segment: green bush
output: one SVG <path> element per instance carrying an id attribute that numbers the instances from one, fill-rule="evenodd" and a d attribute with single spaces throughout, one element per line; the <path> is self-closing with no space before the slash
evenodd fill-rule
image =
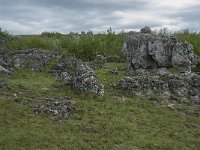
<path id="1" fill-rule="evenodd" d="M 86 32 L 77 33 L 71 32 L 68 34 L 63 34 L 56 32 L 44 32 L 39 35 L 25 35 L 10 39 L 6 44 L 7 49 L 14 50 L 24 49 L 37 48 L 45 49 L 50 50 L 59 50 L 67 53 L 73 56 L 86 60 L 93 60 L 97 54 L 101 54 L 107 56 L 121 56 L 122 54 L 121 50 L 126 33 L 120 32 L 122 33 L 117 33 L 113 32 L 111 27 L 107 32 L 95 34 L 90 31 L 86 33 Z M 174 33 L 180 41 L 187 41 L 193 45 L 194 51 L 196 54 L 200 55 L 200 33 L 191 33 L 187 30 L 183 31 Z M 168 29 L 163 29 L 156 33 L 159 35 L 171 35 L 172 33 L 167 30 Z M 3 35 L 10 35 L 6 31 Z M 1 37 L 2 32 L 0 32 Z"/>
<path id="2" fill-rule="evenodd" d="M 200 41 L 199 43 L 200 39 L 200 33 L 196 32 L 195 33 L 191 33 L 187 31 L 181 31 L 183 32 L 178 32 L 174 34 L 179 38 L 177 39 L 181 40 L 183 42 L 187 41 L 188 42 L 193 45 L 194 52 L 198 55 L 200 55 Z"/>
<path id="3" fill-rule="evenodd" d="M 108 55 L 122 55 L 121 50 L 125 34 L 121 33 L 117 34 L 110 29 L 106 32 L 108 33 L 93 34 L 91 31 L 86 33 L 85 32 L 81 32 L 81 34 L 72 32 L 68 34 L 63 34 L 55 32 L 44 32 L 40 35 L 32 35 L 20 36 L 16 39 L 11 40 L 7 42 L 6 47 L 11 50 L 27 49 L 34 48 L 38 48 L 50 50 L 60 50 L 67 53 L 72 55 L 73 56 L 86 60 L 93 60 L 97 54 Z"/>
<path id="4" fill-rule="evenodd" d="M 4 43 L 11 39 L 11 35 L 7 32 L 6 31 L 2 31 L 1 27 L 0 30 L 0 45 L 6 44 Z"/>

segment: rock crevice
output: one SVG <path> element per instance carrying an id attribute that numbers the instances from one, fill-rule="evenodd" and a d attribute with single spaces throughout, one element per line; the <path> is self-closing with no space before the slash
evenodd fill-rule
<path id="1" fill-rule="evenodd" d="M 151 32 L 150 28 L 146 27 L 139 32 L 130 32 L 125 42 L 122 50 L 126 57 L 128 61 L 128 67 L 126 71 L 127 76 L 122 79 L 117 85 L 117 87 L 127 90 L 132 91 L 135 95 L 144 96 L 155 95 L 159 95 L 167 99 L 175 99 L 184 100 L 196 103 L 200 103 L 200 75 L 197 73 L 192 73 L 191 68 L 195 67 L 200 60 L 199 57 L 194 54 L 193 51 L 192 45 L 187 42 L 182 43 L 174 36 L 159 36 Z M 179 69 L 180 75 L 175 74 L 170 72 L 168 69 L 172 67 Z"/>
<path id="2" fill-rule="evenodd" d="M 91 68 L 89 66 L 87 63 L 81 61 L 71 57 L 64 57 L 60 59 L 60 60 L 53 68 L 53 72 L 58 78 L 62 80 L 66 83 L 73 86 L 75 88 L 79 90 L 89 92 L 103 96 L 104 94 L 104 89 L 103 85 L 101 85 L 96 77 L 96 75 L 95 71 Z"/>
<path id="3" fill-rule="evenodd" d="M 192 45 L 187 42 L 181 43 L 183 42 L 179 42 L 175 36 L 156 36 L 158 35 L 151 33 L 153 32 L 145 32 L 144 33 L 142 28 L 141 30 L 142 32 L 130 32 L 123 46 L 123 52 L 127 58 L 129 65 L 127 72 L 128 73 L 132 73 L 130 72 L 139 69 L 143 68 L 141 69 L 163 68 L 167 68 L 174 67 L 178 68 L 182 72 L 191 72 L 191 68 L 195 67 L 200 59 L 199 58 L 198 56 L 194 55 Z"/>

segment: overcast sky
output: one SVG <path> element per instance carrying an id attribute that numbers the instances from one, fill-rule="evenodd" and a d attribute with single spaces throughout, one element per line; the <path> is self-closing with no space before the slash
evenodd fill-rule
<path id="1" fill-rule="evenodd" d="M 139 29 L 144 26 L 149 26 L 156 29 L 167 27 L 173 30 L 178 30 L 188 28 L 192 30 L 200 30 L 200 0 L 0 0 L 0 26 L 2 29 L 14 34 L 36 34 L 45 31 L 69 32 L 71 31 L 78 32 L 91 30 L 97 32 L 104 31 L 110 27 L 117 31 L 126 30 L 132 30 Z"/>

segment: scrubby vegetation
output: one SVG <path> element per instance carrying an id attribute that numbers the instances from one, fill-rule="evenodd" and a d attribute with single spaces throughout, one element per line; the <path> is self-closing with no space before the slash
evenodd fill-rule
<path id="1" fill-rule="evenodd" d="M 127 64 L 119 63 L 109 63 L 107 69 L 98 69 L 96 72 L 99 79 L 104 85 L 106 90 L 105 97 L 101 98 L 76 91 L 58 81 L 52 76 L 48 74 L 48 68 L 41 72 L 35 73 L 30 70 L 16 70 L 11 77 L 4 79 L 12 86 L 12 90 L 1 89 L 0 92 L 0 127 L 0 149 L 4 150 L 15 149 L 27 149 L 31 150 L 40 149 L 46 149 L 50 150 L 59 149 L 73 150 L 84 149 L 106 149 L 117 150 L 140 149 L 169 149 L 173 150 L 186 149 L 198 149 L 200 146 L 200 119 L 198 113 L 197 108 L 189 104 L 184 104 L 176 106 L 163 106 L 159 105 L 159 98 L 155 96 L 156 102 L 134 97 L 123 91 L 112 88 L 111 84 L 115 81 L 123 76 L 123 70 Z M 49 116 L 35 114 L 32 109 L 33 106 L 46 102 L 48 98 L 59 99 L 64 99 L 69 97 L 76 102 L 77 110 L 73 117 L 65 121 L 60 123 L 52 121 Z M 109 73 L 109 69 L 119 68 L 119 75 L 114 76 Z M 43 91 L 42 88 L 47 88 L 49 91 Z"/>
<path id="2" fill-rule="evenodd" d="M 38 48 L 50 50 L 56 50 L 69 53 L 70 54 L 79 58 L 81 58 L 85 60 L 90 60 L 94 59 L 97 54 L 100 54 L 108 56 L 109 55 L 121 55 L 121 49 L 125 35 L 123 32 L 117 34 L 111 29 L 104 33 L 94 34 L 91 32 L 81 32 L 81 34 L 72 32 L 68 34 L 54 33 L 45 32 L 39 35 L 24 35 L 18 36 L 14 39 L 8 42 L 5 46 L 10 50 L 28 49 L 31 48 Z"/>
<path id="3" fill-rule="evenodd" d="M 103 33 L 99 33 L 95 34 L 92 32 L 85 32 L 77 33 L 71 32 L 68 34 L 63 34 L 55 32 L 44 32 L 39 35 L 23 35 L 15 36 L 4 46 L 10 50 L 14 50 L 34 48 L 38 48 L 50 50 L 56 50 L 65 52 L 69 53 L 74 56 L 87 60 L 92 60 L 98 54 L 100 54 L 108 56 L 113 55 L 121 55 L 121 50 L 126 33 L 124 32 L 116 33 L 110 29 Z M 187 30 L 183 31 L 179 31 L 174 33 L 178 38 L 178 39 L 182 41 L 186 41 L 192 44 L 194 48 L 196 54 L 200 55 L 200 32 L 190 32 Z M 159 31 L 156 33 L 162 35 L 169 34 L 173 34 L 166 30 L 167 29 L 163 29 Z M 7 36 L 10 35 L 6 32 L 1 32 L 1 35 Z"/>
<path id="4" fill-rule="evenodd" d="M 39 35 L 22 35 L 16 36 L 9 38 L 9 42 L 5 43 L 5 47 L 10 50 L 15 50 L 35 48 L 39 48 L 49 50 L 54 50 L 64 52 L 76 57 L 84 60 L 89 61 L 94 59 L 96 55 L 100 54 L 106 56 L 122 56 L 121 50 L 125 36 L 126 38 L 126 32 L 115 33 L 111 28 L 106 31 L 107 32 L 95 34 L 92 32 L 86 32 L 76 33 L 72 32 L 65 34 L 54 32 L 44 32 Z M 179 40 L 183 42 L 187 41 L 193 45 L 194 51 L 197 55 L 200 55 L 200 32 L 189 32 L 188 30 L 178 31 L 174 33 L 170 33 L 167 29 L 161 29 L 155 34 L 164 35 L 175 34 Z M 9 37 L 11 36 L 7 32 L 0 32 L 0 36 Z M 200 64 L 198 64 L 194 71 L 200 71 Z"/>
<path id="5" fill-rule="evenodd" d="M 100 82 L 104 85 L 106 95 L 102 98 L 91 94 L 86 94 L 75 90 L 58 80 L 50 73 L 54 60 L 40 72 L 34 72 L 28 69 L 13 69 L 13 74 L 9 77 L 0 77 L 0 79 L 5 81 L 12 87 L 8 89 L 0 88 L 0 149 L 4 150 L 21 149 L 28 150 L 45 149 L 52 150 L 56 149 L 77 150 L 97 149 L 126 150 L 133 149 L 137 150 L 156 149 L 177 150 L 181 149 L 188 150 L 192 149 L 197 150 L 200 146 L 200 113 L 198 105 L 189 104 L 185 102 L 176 105 L 165 103 L 158 96 L 147 98 L 135 97 L 128 92 L 113 87 L 113 84 L 124 76 L 124 71 L 127 65 L 126 63 L 107 63 L 105 68 L 96 69 L 95 71 Z M 110 29 L 104 33 L 95 34 L 91 32 L 73 33 L 66 34 L 45 32 L 39 35 L 24 35 L 14 36 L 1 31 L 0 36 L 4 37 L 4 46 L 9 50 L 14 50 L 34 48 L 39 48 L 52 51 L 54 50 L 66 53 L 85 60 L 93 60 L 98 53 L 107 56 L 122 56 L 121 50 L 124 38 L 127 33 L 116 33 Z M 38 105 L 46 102 L 49 98 L 57 100 L 69 98 L 75 102 L 76 110 L 75 114 L 67 120 L 63 120 L 55 123 L 49 115 L 38 115 L 33 112 L 33 108 Z M 195 52 L 200 56 L 200 33 L 178 32 L 174 34 L 182 41 L 187 41 L 193 44 Z M 109 71 L 118 68 L 118 73 L 114 75 Z M 177 68 L 171 68 L 170 71 L 178 74 Z M 161 32 L 157 34 L 167 34 Z M 5 41 L 9 38 L 9 42 Z"/>

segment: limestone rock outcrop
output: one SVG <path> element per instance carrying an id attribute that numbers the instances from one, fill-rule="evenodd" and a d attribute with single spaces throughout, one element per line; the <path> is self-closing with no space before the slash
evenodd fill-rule
<path id="1" fill-rule="evenodd" d="M 199 57 L 194 54 L 193 51 L 192 45 L 187 42 L 182 43 L 174 36 L 159 36 L 151 32 L 150 28 L 146 27 L 139 32 L 130 32 L 125 42 L 122 50 L 127 58 L 128 62 L 128 67 L 126 73 L 127 76 L 120 80 L 116 87 L 130 91 L 136 95 L 141 96 L 147 96 L 158 95 L 164 98 L 168 99 L 172 99 L 188 101 L 195 103 L 200 103 L 200 73 L 191 73 L 191 68 L 195 67 L 200 60 Z M 176 74 L 169 71 L 171 67 L 179 69 L 179 74 Z"/>
<path id="2" fill-rule="evenodd" d="M 163 68 L 167 68 L 174 67 L 178 68 L 182 72 L 190 72 L 192 67 L 195 67 L 198 62 L 200 60 L 198 56 L 194 55 L 192 45 L 186 42 L 183 43 L 178 41 L 176 37 L 174 36 L 159 36 L 153 33 L 149 30 L 150 29 L 146 27 L 143 29 L 141 29 L 141 32 L 130 32 L 123 46 L 123 52 L 127 58 L 129 64 L 127 72 L 128 74 L 138 69 L 142 69 Z"/>
<path id="3" fill-rule="evenodd" d="M 1 53 L 0 54 L 0 65 L 5 69 L 3 70 L 7 69 L 8 71 L 12 69 L 13 68 L 26 68 L 30 69 L 34 71 L 41 71 L 52 59 L 56 57 L 56 53 L 50 52 L 44 50 L 36 49 L 30 49 L 26 50 L 22 50 L 16 51 L 11 52 L 5 51 Z"/>
<path id="4" fill-rule="evenodd" d="M 29 49 L 29 50 L 13 52 L 14 53 L 9 53 L 6 55 L 6 59 L 9 60 L 9 65 L 16 68 L 26 68 L 30 69 L 34 71 L 41 71 L 50 61 L 50 60 L 56 56 L 56 54 L 44 50 L 34 49 Z"/>
<path id="5" fill-rule="evenodd" d="M 60 59 L 60 60 L 53 68 L 53 72 L 58 78 L 62 80 L 66 83 L 72 86 L 76 89 L 83 91 L 89 92 L 103 96 L 104 94 L 104 90 L 103 85 L 101 85 L 96 77 L 96 75 L 95 71 L 91 68 L 90 68 L 88 64 L 74 58 L 64 56 L 64 57 Z"/>
<path id="6" fill-rule="evenodd" d="M 68 100 L 64 100 L 66 101 L 50 101 L 41 106 L 36 107 L 34 110 L 35 113 L 40 114 L 45 114 L 50 115 L 54 117 L 57 117 L 57 119 L 67 119 L 72 115 L 75 110 L 75 107 L 72 101 Z"/>
<path id="7" fill-rule="evenodd" d="M 152 96 L 157 95 L 169 100 L 177 100 L 189 102 L 196 103 L 200 104 L 200 75 L 195 73 L 185 73 L 181 75 L 177 75 L 166 72 L 165 74 L 156 74 L 148 76 L 127 76 L 120 80 L 118 84 L 117 83 L 117 87 L 129 91 L 135 95 L 140 96 Z"/>

